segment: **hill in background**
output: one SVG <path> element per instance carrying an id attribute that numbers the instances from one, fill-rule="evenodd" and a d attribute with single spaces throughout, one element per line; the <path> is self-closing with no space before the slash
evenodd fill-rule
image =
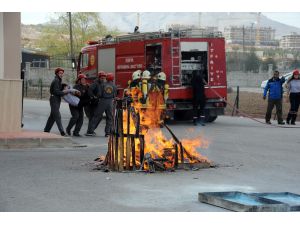
<path id="1" fill-rule="evenodd" d="M 143 32 L 157 31 L 161 29 L 165 29 L 172 24 L 176 24 L 193 25 L 198 26 L 200 22 L 202 27 L 209 26 L 213 26 L 218 27 L 219 31 L 224 31 L 224 27 L 233 26 L 256 26 L 257 20 L 257 13 L 197 13 L 179 12 L 181 13 L 169 12 L 164 13 L 157 12 L 153 13 L 140 13 L 140 31 Z M 109 13 L 103 12 L 100 16 L 104 25 L 111 29 L 117 28 L 120 32 L 133 32 L 134 28 L 137 24 L 137 13 L 132 13 L 128 12 L 122 13 L 113 12 Z M 47 24 L 27 25 L 22 24 L 21 28 L 22 36 L 22 46 L 26 48 L 38 48 L 37 43 L 41 35 L 42 29 Z M 284 35 L 290 34 L 292 32 L 296 32 L 300 34 L 300 28 L 291 26 L 272 20 L 261 14 L 260 21 L 260 27 L 273 27 L 276 31 L 276 38 L 279 39 Z"/>
<path id="2" fill-rule="evenodd" d="M 185 12 L 181 13 L 168 12 L 164 13 L 154 12 L 156 13 L 140 13 L 140 31 L 142 32 L 157 31 L 161 29 L 166 29 L 169 25 L 174 24 L 199 25 L 199 13 L 189 13 Z M 224 27 L 233 26 L 256 26 L 257 20 L 257 13 L 201 13 L 200 22 L 201 20 L 201 26 L 215 26 L 219 28 L 223 33 Z M 128 32 L 132 32 L 137 23 L 137 13 L 116 13 L 101 13 L 100 15 L 103 21 L 106 26 L 117 27 L 121 31 Z M 295 27 L 291 26 L 272 20 L 265 16 L 261 14 L 260 21 L 260 26 L 273 27 L 276 31 L 276 37 L 278 40 L 282 36 L 288 34 L 292 32 L 296 32 L 300 33 L 300 28 Z"/>

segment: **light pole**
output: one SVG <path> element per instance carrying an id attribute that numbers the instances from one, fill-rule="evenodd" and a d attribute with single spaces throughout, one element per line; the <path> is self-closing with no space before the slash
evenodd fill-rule
<path id="1" fill-rule="evenodd" d="M 73 41 L 72 26 L 72 21 L 71 12 L 68 12 L 69 22 L 70 38 L 70 50 L 71 52 L 70 51 L 71 58 L 72 68 L 74 71 L 76 64 L 75 66 L 75 61 L 73 47 Z"/>

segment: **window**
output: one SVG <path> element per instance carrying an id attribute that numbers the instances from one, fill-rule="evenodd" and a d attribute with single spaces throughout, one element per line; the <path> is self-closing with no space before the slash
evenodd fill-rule
<path id="1" fill-rule="evenodd" d="M 83 53 L 81 59 L 81 68 L 89 67 L 88 66 L 88 53 Z"/>

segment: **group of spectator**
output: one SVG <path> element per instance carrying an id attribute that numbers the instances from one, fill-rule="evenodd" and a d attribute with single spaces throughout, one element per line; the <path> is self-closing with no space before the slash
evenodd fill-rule
<path id="1" fill-rule="evenodd" d="M 55 76 L 50 86 L 50 103 L 51 111 L 43 132 L 50 132 L 50 131 L 55 121 L 62 136 L 71 135 L 71 131 L 74 137 L 80 137 L 80 131 L 83 124 L 84 116 L 84 111 L 85 111 L 89 120 L 86 136 L 96 136 L 95 130 L 101 121 L 105 111 L 106 117 L 105 136 L 107 137 L 111 134 L 113 99 L 116 97 L 117 89 L 114 83 L 114 75 L 111 73 L 106 73 L 103 71 L 98 72 L 98 77 L 92 84 L 88 84 L 86 75 L 82 74 L 79 74 L 73 88 L 69 85 L 62 83 L 62 78 L 64 74 L 64 70 L 58 67 L 55 71 Z M 61 101 L 62 97 L 69 105 L 71 116 L 65 132 L 61 120 L 61 115 L 59 110 Z M 73 133 L 72 131 L 73 127 L 74 127 Z"/>
<path id="2" fill-rule="evenodd" d="M 270 120 L 272 112 L 275 104 L 276 108 L 276 111 L 278 124 L 283 125 L 286 123 L 283 121 L 282 110 L 283 88 L 283 84 L 286 83 L 285 86 L 287 90 L 287 95 L 289 98 L 290 105 L 290 109 L 286 119 L 287 124 L 295 125 L 296 120 L 300 102 L 300 85 L 299 70 L 294 70 L 292 75 L 287 81 L 284 76 L 280 78 L 279 71 L 275 70 L 273 74 L 273 77 L 269 79 L 264 89 L 263 99 L 267 99 L 266 98 L 268 92 L 268 104 L 265 119 L 266 124 L 271 124 Z"/>

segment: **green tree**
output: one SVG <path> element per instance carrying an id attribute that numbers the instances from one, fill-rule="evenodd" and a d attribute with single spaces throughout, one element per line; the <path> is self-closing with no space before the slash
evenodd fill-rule
<path id="1" fill-rule="evenodd" d="M 293 69 L 300 68 L 300 61 L 296 59 L 291 63 L 291 69 Z"/>
<path id="2" fill-rule="evenodd" d="M 249 55 L 246 57 L 245 62 L 245 67 L 246 71 L 257 72 L 259 71 L 260 61 L 260 60 L 257 56 L 254 51 L 251 51 Z"/>
<path id="3" fill-rule="evenodd" d="M 38 42 L 41 49 L 46 52 L 51 56 L 56 55 L 66 56 L 70 56 L 70 47 L 69 24 L 69 18 L 67 13 L 57 13 L 56 18 L 52 18 L 49 23 L 45 25 L 43 29 L 41 38 Z M 104 26 L 101 20 L 99 13 L 93 12 L 73 12 L 72 15 L 73 45 L 75 55 L 79 54 L 78 53 L 88 40 L 98 40 L 108 34 L 112 34 L 113 35 L 119 32 L 116 30 L 110 30 Z"/>
<path id="4" fill-rule="evenodd" d="M 272 58 L 267 58 L 267 59 L 262 61 L 262 70 L 264 71 L 268 71 L 269 66 L 268 66 L 269 64 L 273 64 L 273 70 L 276 70 L 277 69 L 277 65 L 275 60 Z"/>

